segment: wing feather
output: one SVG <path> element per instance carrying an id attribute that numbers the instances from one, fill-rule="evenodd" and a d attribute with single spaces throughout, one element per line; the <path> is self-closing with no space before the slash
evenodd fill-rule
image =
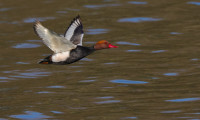
<path id="1" fill-rule="evenodd" d="M 37 35 L 41 38 L 42 38 L 43 41 L 45 45 L 46 45 L 55 53 L 63 52 L 67 51 L 71 51 L 70 50 L 75 48 L 77 46 L 75 45 L 71 42 L 67 40 L 62 36 L 61 36 L 54 32 L 49 30 L 43 26 L 40 22 L 37 21 L 34 26 L 35 31 Z"/>
<path id="2" fill-rule="evenodd" d="M 81 45 L 82 47 L 82 40 L 84 35 L 83 26 L 80 19 L 80 16 L 77 16 L 77 17 L 73 19 L 73 20 L 66 31 L 64 35 L 65 38 L 70 41 L 76 45 Z"/>

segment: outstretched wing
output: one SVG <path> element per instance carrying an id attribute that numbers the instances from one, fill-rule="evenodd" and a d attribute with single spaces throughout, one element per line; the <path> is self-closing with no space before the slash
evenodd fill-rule
<path id="1" fill-rule="evenodd" d="M 79 14 L 77 17 L 73 19 L 73 20 L 66 31 L 64 35 L 65 38 L 73 43 L 73 44 L 82 46 L 82 41 L 84 34 L 83 30 L 83 26 L 80 19 L 80 18 Z"/>
<path id="2" fill-rule="evenodd" d="M 61 36 L 56 33 L 51 31 L 46 28 L 38 21 L 37 21 L 34 26 L 34 29 L 37 35 L 41 38 L 42 38 L 42 39 L 44 43 L 45 44 L 53 51 L 56 53 L 68 51 L 70 51 L 70 50 L 75 48 L 77 46 L 75 45 L 71 42 L 67 40 L 62 36 Z"/>

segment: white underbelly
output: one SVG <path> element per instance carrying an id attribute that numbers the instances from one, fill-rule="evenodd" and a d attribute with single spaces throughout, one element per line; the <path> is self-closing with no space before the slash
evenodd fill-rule
<path id="1" fill-rule="evenodd" d="M 67 60 L 67 57 L 68 59 L 70 55 L 70 51 L 66 51 L 66 52 L 57 53 L 53 55 L 52 56 L 52 62 L 61 62 Z"/>

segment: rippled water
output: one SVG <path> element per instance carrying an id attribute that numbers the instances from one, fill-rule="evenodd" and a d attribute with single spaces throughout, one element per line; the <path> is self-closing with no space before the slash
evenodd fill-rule
<path id="1" fill-rule="evenodd" d="M 128 0 L 76 1 L 57 0 L 30 1 L 20 0 L 22 1 L 1 1 L 0 6 L 0 45 L 1 49 L 0 54 L 0 120 L 46 120 L 50 119 L 57 120 L 142 120 L 200 120 L 200 107 L 199 103 L 200 99 L 199 68 L 200 54 L 199 40 L 200 36 L 199 31 L 200 27 L 199 22 L 200 17 L 199 12 L 200 6 L 199 1 L 180 0 L 178 1 L 142 0 L 132 1 Z M 86 46 L 91 46 L 100 40 L 106 40 L 115 45 L 120 46 L 116 49 L 107 49 L 98 51 L 75 63 L 68 65 L 43 65 L 37 64 L 40 60 L 52 53 L 35 34 L 33 30 L 33 25 L 36 20 L 41 21 L 44 26 L 62 35 L 65 31 L 73 18 L 79 14 L 83 23 L 85 35 L 83 44 Z"/>

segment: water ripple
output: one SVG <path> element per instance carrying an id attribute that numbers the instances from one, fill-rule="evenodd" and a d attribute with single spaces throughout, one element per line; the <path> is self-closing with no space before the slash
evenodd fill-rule
<path id="1" fill-rule="evenodd" d="M 178 113 L 182 111 L 179 110 L 173 110 L 169 111 L 162 111 L 159 113 Z"/>
<path id="2" fill-rule="evenodd" d="M 84 5 L 85 8 L 89 8 L 96 9 L 104 7 L 111 7 L 116 6 L 120 6 L 120 4 L 105 4 L 101 5 Z"/>
<path id="3" fill-rule="evenodd" d="M 175 35 L 181 34 L 183 33 L 175 32 L 170 32 L 170 34 Z"/>
<path id="4" fill-rule="evenodd" d="M 121 100 L 106 100 L 107 101 L 94 102 L 97 104 L 103 104 L 116 103 L 121 102 Z"/>
<path id="5" fill-rule="evenodd" d="M 109 30 L 108 29 L 104 29 L 98 28 L 100 29 L 87 29 L 85 33 L 86 34 L 92 35 L 101 34 L 107 33 Z"/>
<path id="6" fill-rule="evenodd" d="M 196 2 L 192 1 L 191 2 L 187 2 L 187 4 L 189 4 L 198 5 L 199 7 L 200 3 L 200 2 Z"/>
<path id="7" fill-rule="evenodd" d="M 200 99 L 200 98 L 184 98 L 182 99 L 178 99 L 166 100 L 168 102 L 184 102 L 195 101 L 199 101 Z"/>
<path id="8" fill-rule="evenodd" d="M 43 114 L 43 113 L 32 111 L 25 111 L 25 114 L 14 115 L 10 115 L 9 117 L 23 120 L 37 120 L 42 119 L 53 118 L 51 117 Z"/>
<path id="9" fill-rule="evenodd" d="M 65 88 L 65 86 L 61 86 L 57 85 L 55 86 L 49 86 L 45 88 Z"/>
<path id="10" fill-rule="evenodd" d="M 20 43 L 14 46 L 11 47 L 13 48 L 36 48 L 41 46 L 41 45 L 29 43 Z"/>
<path id="11" fill-rule="evenodd" d="M 120 41 L 115 43 L 122 45 L 127 45 L 140 46 L 142 44 L 128 42 Z"/>
<path id="12" fill-rule="evenodd" d="M 169 76 L 178 76 L 180 74 L 176 73 L 165 73 L 162 75 Z"/>
<path id="13" fill-rule="evenodd" d="M 38 69 L 30 69 L 28 70 L 23 71 L 19 70 L 5 71 L 3 71 L 3 73 L 8 74 L 10 75 L 6 78 L 13 80 L 11 79 L 24 78 L 36 78 L 44 76 L 49 76 L 50 72 L 44 72 Z"/>
<path id="14" fill-rule="evenodd" d="M 25 23 L 34 23 L 36 21 L 41 21 L 52 20 L 56 18 L 54 17 L 37 17 L 33 18 L 27 18 L 22 21 Z"/>
<path id="15" fill-rule="evenodd" d="M 168 51 L 166 50 L 156 50 L 154 51 L 150 52 L 152 53 L 160 53 Z"/>
<path id="16" fill-rule="evenodd" d="M 96 97 L 96 99 L 111 99 L 115 97 L 112 96 L 105 96 L 101 97 Z"/>
<path id="17" fill-rule="evenodd" d="M 0 12 L 8 11 L 9 10 L 13 8 L 0 8 Z"/>
<path id="18" fill-rule="evenodd" d="M 124 117 L 121 119 L 137 119 L 137 117 Z"/>
<path id="19" fill-rule="evenodd" d="M 121 79 L 118 79 L 114 80 L 110 80 L 110 82 L 115 83 L 128 84 L 144 84 L 149 83 L 144 81 L 139 81 L 127 80 Z"/>
<path id="20" fill-rule="evenodd" d="M 57 114 L 63 114 L 63 112 L 57 111 L 51 111 L 52 113 Z"/>
<path id="21" fill-rule="evenodd" d="M 127 52 L 141 52 L 143 50 L 135 50 L 131 49 L 133 50 L 127 50 Z"/>
<path id="22" fill-rule="evenodd" d="M 131 1 L 127 3 L 133 4 L 140 5 L 148 4 L 146 3 L 148 2 L 137 1 Z"/>
<path id="23" fill-rule="evenodd" d="M 93 82 L 97 80 L 80 80 L 82 81 L 78 81 L 81 82 Z"/>
<path id="24" fill-rule="evenodd" d="M 118 22 L 131 22 L 136 23 L 143 22 L 154 21 L 158 21 L 163 20 L 161 18 L 157 18 L 147 17 L 134 17 L 132 18 L 123 18 L 118 20 Z"/>

